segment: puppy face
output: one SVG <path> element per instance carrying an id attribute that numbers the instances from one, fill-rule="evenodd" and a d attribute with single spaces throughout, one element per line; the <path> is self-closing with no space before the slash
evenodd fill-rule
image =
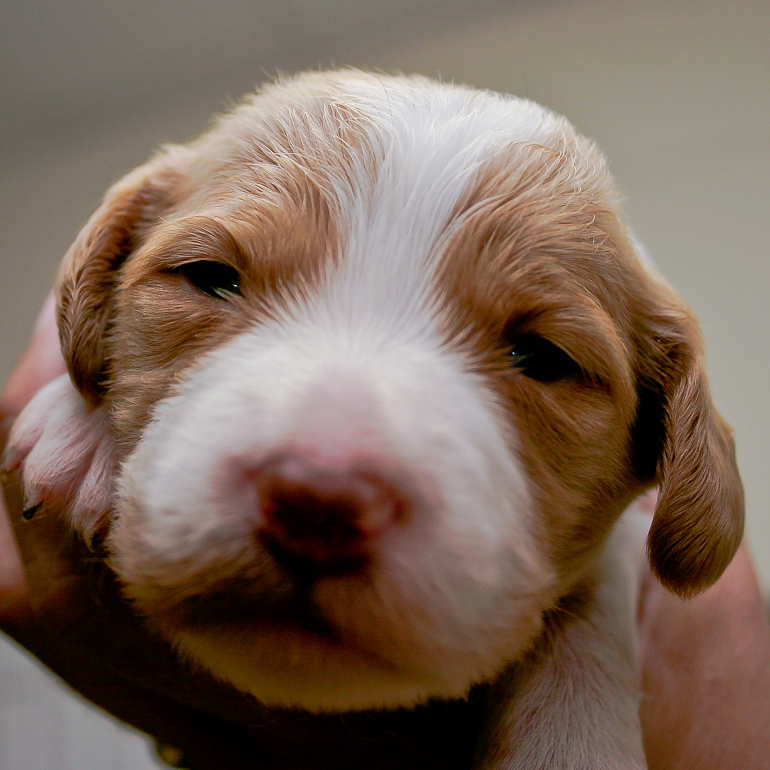
<path id="1" fill-rule="evenodd" d="M 702 375 L 697 331 L 682 304 L 643 269 L 617 213 L 617 200 L 600 154 L 562 119 L 529 102 L 426 81 L 349 73 L 309 75 L 263 90 L 190 146 L 169 148 L 118 185 L 75 244 L 61 272 L 61 337 L 73 380 L 105 422 L 120 468 L 108 521 L 73 506 L 72 518 L 84 532 L 107 529 L 110 562 L 137 607 L 190 657 L 265 702 L 329 710 L 413 703 L 428 697 L 462 695 L 472 683 L 490 679 L 532 644 L 555 604 L 586 578 L 609 530 L 627 503 L 656 480 L 664 485 L 651 539 L 652 564 L 670 586 L 686 594 L 715 581 L 740 540 L 740 492 L 728 433 L 713 410 Z"/>

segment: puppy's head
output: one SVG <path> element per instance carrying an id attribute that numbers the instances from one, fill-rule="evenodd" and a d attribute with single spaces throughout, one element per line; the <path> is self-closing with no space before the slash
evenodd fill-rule
<path id="1" fill-rule="evenodd" d="M 617 199 L 600 154 L 562 119 L 527 101 L 422 80 L 347 73 L 309 75 L 263 89 L 190 146 L 168 148 L 116 186 L 75 243 L 62 268 L 59 291 L 62 344 L 72 378 L 91 407 L 105 414 L 121 465 L 107 541 L 112 564 L 137 606 L 190 656 L 264 701 L 319 709 L 409 703 L 434 695 L 458 695 L 520 655 L 540 628 L 542 614 L 586 573 L 620 511 L 639 493 L 656 482 L 662 487 L 649 541 L 651 565 L 665 585 L 685 596 L 709 586 L 728 564 L 742 533 L 742 501 L 730 433 L 710 403 L 697 327 L 681 301 L 641 265 L 619 215 Z"/>

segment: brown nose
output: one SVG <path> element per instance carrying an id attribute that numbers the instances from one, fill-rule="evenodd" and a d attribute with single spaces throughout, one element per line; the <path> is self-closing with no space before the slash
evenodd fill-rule
<path id="1" fill-rule="evenodd" d="M 405 502 L 391 483 L 377 472 L 355 469 L 336 469 L 321 467 L 298 455 L 286 453 L 264 463 L 257 470 L 254 477 L 261 517 L 260 538 L 274 557 L 285 566 L 302 575 L 340 574 L 361 569 L 369 561 L 376 541 L 404 512 Z"/>

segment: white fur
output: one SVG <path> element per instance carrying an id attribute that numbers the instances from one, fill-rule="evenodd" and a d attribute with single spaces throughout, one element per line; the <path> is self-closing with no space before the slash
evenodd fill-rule
<path id="1" fill-rule="evenodd" d="M 618 770 L 641 770 L 646 767 L 640 723 L 638 718 L 640 685 L 637 664 L 634 618 L 644 544 L 651 517 L 636 504 L 627 510 L 613 532 L 604 550 L 596 573 L 599 583 L 583 617 L 568 624 L 543 645 L 540 658 L 533 672 L 514 669 L 497 680 L 491 696 L 495 718 L 484 741 L 485 751 L 477 760 L 476 770 L 550 768 Z M 554 741 L 555 735 L 570 737 Z"/>

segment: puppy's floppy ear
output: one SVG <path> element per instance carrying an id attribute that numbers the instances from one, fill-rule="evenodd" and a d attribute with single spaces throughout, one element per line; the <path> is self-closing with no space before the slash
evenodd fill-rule
<path id="1" fill-rule="evenodd" d="M 86 401 L 94 407 L 101 401 L 106 362 L 105 336 L 109 328 L 112 310 L 112 295 L 118 270 L 127 258 L 141 243 L 150 228 L 172 204 L 181 178 L 180 163 L 186 148 L 170 146 L 147 164 L 132 171 L 109 190 L 103 202 L 79 234 L 64 258 L 57 281 L 58 321 L 62 350 L 71 378 Z"/>
<path id="2" fill-rule="evenodd" d="M 665 359 L 659 358 L 659 377 L 655 393 L 659 400 L 656 475 L 659 486 L 659 497 L 647 543 L 648 554 L 653 572 L 665 586 L 682 597 L 692 596 L 706 589 L 716 581 L 730 562 L 742 539 L 744 516 L 744 495 L 736 463 L 733 432 L 717 412 L 711 398 L 704 369 L 700 335 L 695 322 L 687 311 L 679 307 L 672 313 L 667 313 L 664 324 L 669 329 L 657 337 L 660 353 L 665 353 Z"/>

